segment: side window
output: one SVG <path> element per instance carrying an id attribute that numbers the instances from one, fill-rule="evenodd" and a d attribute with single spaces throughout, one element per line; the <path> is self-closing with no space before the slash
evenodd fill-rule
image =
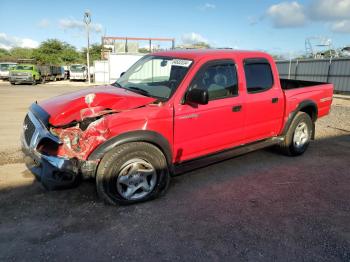
<path id="1" fill-rule="evenodd" d="M 208 90 L 209 100 L 213 100 L 220 99 L 228 97 L 237 96 L 238 94 L 238 83 L 236 69 L 235 64 L 231 61 L 217 61 L 204 66 L 205 67 L 201 68 L 195 77 L 190 86 L 190 88 L 199 88 Z"/>
<path id="2" fill-rule="evenodd" d="M 267 90 L 271 88 L 273 85 L 273 76 L 272 72 L 271 67 L 267 60 L 263 59 L 246 59 L 244 62 L 244 67 L 246 80 L 247 92 L 250 93 L 262 92 Z"/>

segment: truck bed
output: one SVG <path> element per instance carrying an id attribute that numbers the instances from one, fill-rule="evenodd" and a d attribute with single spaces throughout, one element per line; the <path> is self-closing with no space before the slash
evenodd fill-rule
<path id="1" fill-rule="evenodd" d="M 311 87 L 323 85 L 327 84 L 327 83 L 311 81 L 300 80 L 284 79 L 280 79 L 281 88 L 284 90 L 296 89 L 297 88 Z"/>
<path id="2" fill-rule="evenodd" d="M 287 116 L 296 109 L 301 102 L 306 101 L 314 103 L 317 107 L 318 111 L 317 114 L 317 118 L 324 116 L 328 114 L 331 106 L 333 93 L 333 85 L 329 83 L 325 83 L 310 81 L 296 80 L 284 79 L 280 79 L 282 89 L 284 93 L 286 102 L 285 107 L 285 116 Z"/>

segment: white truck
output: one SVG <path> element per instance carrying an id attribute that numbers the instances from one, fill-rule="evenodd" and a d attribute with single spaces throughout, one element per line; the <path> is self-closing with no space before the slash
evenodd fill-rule
<path id="1" fill-rule="evenodd" d="M 4 80 L 8 80 L 9 78 L 9 72 L 12 68 L 16 66 L 17 63 L 9 62 L 3 62 L 1 63 L 0 64 L 0 79 Z"/>
<path id="2" fill-rule="evenodd" d="M 70 81 L 75 80 L 80 80 L 86 81 L 88 78 L 87 66 L 82 64 L 73 64 L 72 66 L 71 64 L 69 71 L 69 75 Z"/>

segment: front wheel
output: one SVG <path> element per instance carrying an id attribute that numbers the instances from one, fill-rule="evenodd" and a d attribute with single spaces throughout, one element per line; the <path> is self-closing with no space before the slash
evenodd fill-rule
<path id="1" fill-rule="evenodd" d="M 291 124 L 288 130 L 283 143 L 281 146 L 282 151 L 287 155 L 291 156 L 295 156 L 303 154 L 307 149 L 312 136 L 313 128 L 313 123 L 309 115 L 303 112 L 298 112 Z"/>
<path id="2" fill-rule="evenodd" d="M 166 160 L 162 151 L 152 144 L 141 142 L 133 142 L 121 145 L 113 149 L 104 156 L 97 170 L 96 181 L 98 195 L 106 202 L 110 204 L 131 204 L 146 201 L 157 197 L 167 189 L 170 178 Z"/>

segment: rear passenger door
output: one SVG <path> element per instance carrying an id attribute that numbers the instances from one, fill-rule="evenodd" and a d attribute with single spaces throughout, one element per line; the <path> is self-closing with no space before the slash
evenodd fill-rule
<path id="1" fill-rule="evenodd" d="M 275 80 L 269 61 L 264 58 L 251 58 L 244 60 L 244 67 L 247 93 L 246 102 L 246 114 L 245 130 L 247 142 L 250 142 L 270 137 L 277 135 L 280 128 L 281 121 L 284 114 L 284 100 L 282 91 L 278 82 L 277 84 L 278 78 Z"/>
<path id="2" fill-rule="evenodd" d="M 181 104 L 175 108 L 174 139 L 174 153 L 176 162 L 180 162 L 213 153 L 240 144 L 244 138 L 244 113 L 242 110 L 241 98 L 238 93 L 238 84 L 236 66 L 232 60 L 216 60 L 204 64 L 195 75 L 188 89 L 196 88 L 208 90 L 209 98 L 208 104 L 204 105 L 195 105 Z"/>

